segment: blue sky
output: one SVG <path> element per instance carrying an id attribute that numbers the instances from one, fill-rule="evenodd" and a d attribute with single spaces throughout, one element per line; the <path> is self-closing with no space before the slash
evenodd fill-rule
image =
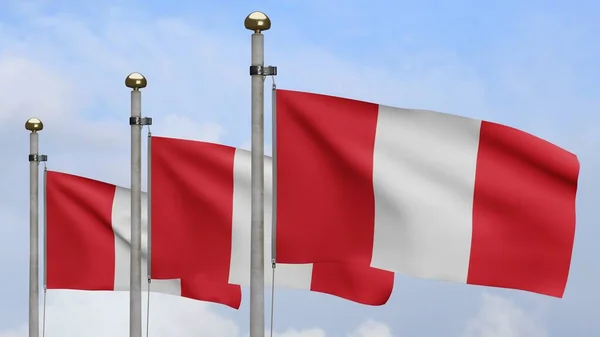
<path id="1" fill-rule="evenodd" d="M 280 337 L 367 336 L 531 337 L 600 335 L 600 274 L 597 215 L 600 163 L 596 150 L 600 144 L 598 80 L 600 76 L 599 3 L 588 1 L 372 1 L 306 0 L 204 2 L 186 1 L 4 1 L 0 3 L 0 154 L 0 314 L 0 337 L 26 337 L 27 306 L 28 226 L 27 170 L 28 136 L 22 124 L 34 114 L 46 123 L 39 140 L 42 152 L 50 156 L 49 167 L 127 186 L 129 179 L 129 93 L 122 83 L 128 72 L 141 71 L 150 82 L 143 94 L 143 113 L 154 118 L 153 132 L 157 135 L 214 141 L 244 147 L 250 138 L 250 80 L 248 75 L 250 35 L 242 26 L 246 14 L 259 9 L 271 16 L 274 27 L 265 33 L 266 63 L 278 66 L 277 87 L 350 97 L 393 106 L 430 109 L 495 121 L 523 129 L 558 144 L 579 155 L 581 166 L 578 197 L 578 227 L 569 283 L 563 300 L 516 291 L 461 285 L 398 276 L 391 301 L 384 307 L 367 307 L 325 295 L 286 290 L 277 290 L 275 328 Z M 55 291 L 48 293 L 47 336 L 127 336 L 127 295 L 120 293 L 79 293 Z M 248 329 L 247 300 L 240 310 L 152 294 L 150 336 L 246 336 Z M 267 124 L 270 117 L 270 95 L 266 99 Z"/>

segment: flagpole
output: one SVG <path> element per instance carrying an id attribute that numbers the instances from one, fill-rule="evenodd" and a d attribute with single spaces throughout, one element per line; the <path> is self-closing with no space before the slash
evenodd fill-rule
<path id="1" fill-rule="evenodd" d="M 251 82 L 251 193 L 251 248 L 250 257 L 251 261 L 250 268 L 250 337 L 262 337 L 265 333 L 264 262 L 264 79 L 271 67 L 264 67 L 264 37 L 261 32 L 270 29 L 271 23 L 270 19 L 262 12 L 253 12 L 246 17 L 244 24 L 246 29 L 253 31 L 251 38 L 251 64 L 250 68 Z"/>
<path id="2" fill-rule="evenodd" d="M 151 171 L 152 165 L 151 166 L 152 161 L 151 157 L 152 151 L 152 134 L 149 128 L 147 136 L 147 202 L 147 270 L 148 292 L 148 297 L 150 292 L 151 275 L 152 275 L 151 271 L 152 263 L 151 264 L 152 250 L 151 248 L 152 244 L 151 234 L 152 222 L 152 193 L 151 195 L 152 187 L 152 175 Z"/>
<path id="3" fill-rule="evenodd" d="M 130 337 L 142 337 L 142 279 L 141 266 L 142 262 L 141 251 L 141 142 L 141 133 L 143 125 L 147 125 L 151 123 L 150 119 L 141 117 L 141 88 L 145 88 L 147 84 L 146 78 L 141 73 L 132 73 L 127 76 L 125 83 L 126 87 L 131 88 L 131 116 L 129 122 L 131 129 L 131 242 L 130 265 Z"/>
<path id="4" fill-rule="evenodd" d="M 41 120 L 37 118 L 29 118 L 25 124 L 25 129 L 30 131 L 30 152 L 29 156 L 30 168 L 30 253 L 29 276 L 29 337 L 39 337 L 39 163 L 47 160 L 47 155 L 39 155 L 39 131 L 43 130 L 43 124 Z"/>
<path id="5" fill-rule="evenodd" d="M 277 131 L 276 98 L 277 92 L 275 83 L 273 83 L 272 88 L 272 147 L 271 151 L 272 163 L 272 215 L 271 248 L 271 258 L 272 268 L 276 269 L 276 256 L 277 248 L 276 250 L 277 216 L 277 140 Z M 273 276 L 273 286 L 275 285 L 274 274 Z"/>

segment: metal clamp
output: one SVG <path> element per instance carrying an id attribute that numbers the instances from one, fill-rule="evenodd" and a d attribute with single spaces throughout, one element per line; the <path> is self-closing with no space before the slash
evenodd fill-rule
<path id="1" fill-rule="evenodd" d="M 275 66 L 263 66 L 257 65 L 259 66 L 254 65 L 256 66 L 250 66 L 250 75 L 252 76 L 256 75 L 269 76 L 276 76 L 277 74 L 277 67 Z"/>
<path id="2" fill-rule="evenodd" d="M 30 154 L 28 158 L 29 158 L 29 162 L 46 162 L 48 157 L 47 156 L 47 155 L 34 154 Z"/>
<path id="3" fill-rule="evenodd" d="M 150 117 L 130 117 L 129 120 L 129 124 L 132 125 L 142 125 L 140 126 L 148 125 L 152 125 L 152 118 Z"/>

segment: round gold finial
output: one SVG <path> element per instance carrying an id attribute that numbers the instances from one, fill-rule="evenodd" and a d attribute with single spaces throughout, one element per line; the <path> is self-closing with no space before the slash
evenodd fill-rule
<path id="1" fill-rule="evenodd" d="M 246 18 L 244 22 L 245 28 L 249 30 L 256 32 L 254 33 L 259 33 L 263 31 L 269 30 L 271 26 L 271 22 L 268 16 L 262 12 L 256 11 L 249 14 Z"/>
<path id="2" fill-rule="evenodd" d="M 132 88 L 134 90 L 138 90 L 147 86 L 147 80 L 141 73 L 135 72 L 128 75 L 125 80 L 125 84 L 128 88 Z"/>
<path id="3" fill-rule="evenodd" d="M 37 118 L 33 117 L 27 120 L 25 124 L 25 129 L 32 132 L 35 132 L 43 130 L 43 124 L 41 120 Z"/>

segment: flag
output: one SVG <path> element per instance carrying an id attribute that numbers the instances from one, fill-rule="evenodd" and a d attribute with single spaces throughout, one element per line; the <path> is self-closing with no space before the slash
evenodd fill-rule
<path id="1" fill-rule="evenodd" d="M 335 261 L 366 260 L 374 267 L 422 278 L 525 290 L 562 298 L 568 277 L 575 230 L 575 203 L 579 164 L 576 156 L 548 142 L 513 128 L 489 122 L 430 111 L 403 109 L 336 97 L 282 90 L 276 90 L 277 225 L 278 261 L 285 263 L 301 263 L 309 261 Z"/>
<path id="2" fill-rule="evenodd" d="M 131 249 L 130 232 L 131 225 L 130 190 L 110 184 L 82 177 L 58 172 L 48 171 L 46 181 L 46 283 L 48 289 L 105 290 L 130 290 L 130 253 Z M 168 278 L 151 280 L 151 291 L 224 304 L 238 309 L 241 301 L 241 290 L 239 286 L 229 284 L 219 268 L 208 268 L 204 265 L 190 263 L 186 256 L 175 256 L 160 267 L 162 272 L 168 274 Z M 147 193 L 142 194 L 142 290 L 148 290 L 147 271 L 148 248 Z M 158 258 L 169 254 L 170 246 L 161 244 L 161 236 L 152 238 L 157 245 L 152 248 L 152 255 Z M 206 249 L 205 254 L 211 253 Z"/>
<path id="3" fill-rule="evenodd" d="M 165 270 L 170 262 L 186 255 L 185 267 L 193 268 L 198 265 L 211 266 L 215 268 L 226 268 L 222 272 L 227 274 L 231 284 L 249 285 L 250 277 L 251 180 L 251 153 L 245 150 L 209 143 L 160 137 L 151 137 L 152 228 L 152 247 L 170 253 L 152 257 L 152 276 L 159 278 L 173 277 Z M 301 264 L 276 264 L 275 286 L 315 291 L 333 295 L 363 304 L 381 305 L 386 303 L 393 289 L 394 273 L 369 267 L 367 263 L 342 263 L 336 262 L 312 263 L 306 261 Z M 271 273 L 272 160 L 265 156 L 265 189 L 264 194 L 265 216 L 265 284 L 272 284 Z"/>

